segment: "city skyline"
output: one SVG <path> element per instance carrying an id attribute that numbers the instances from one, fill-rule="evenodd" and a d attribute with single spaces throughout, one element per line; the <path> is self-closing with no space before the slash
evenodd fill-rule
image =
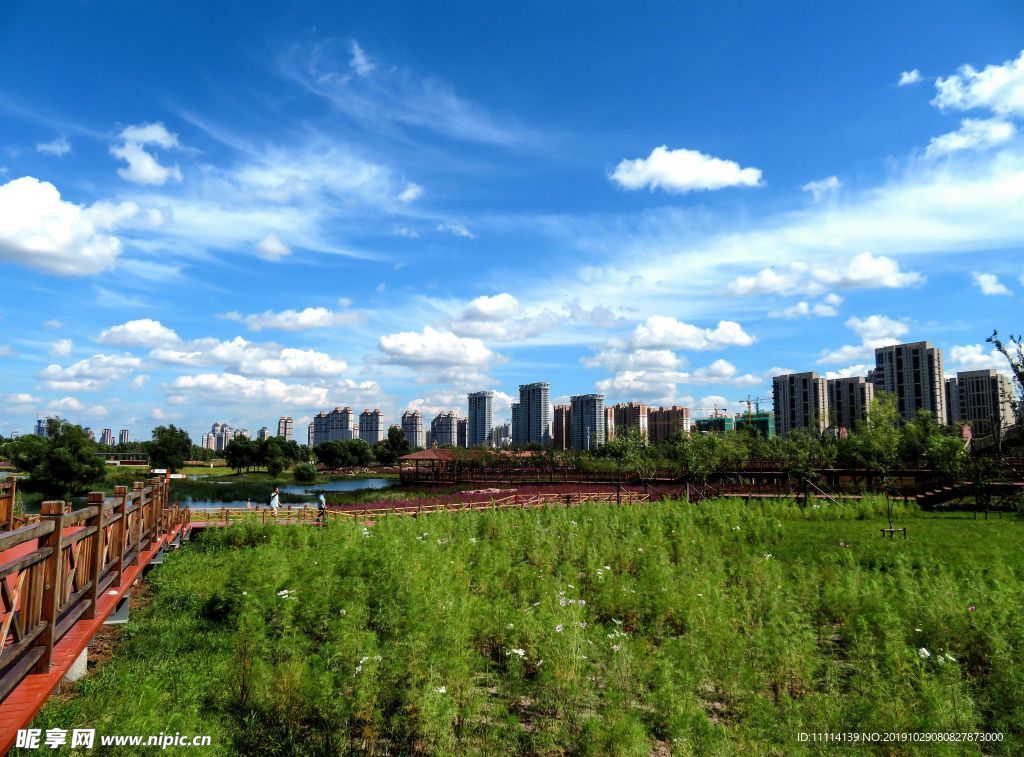
<path id="1" fill-rule="evenodd" d="M 804 2 L 789 24 L 765 10 L 622 9 L 598 2 L 581 29 L 559 8 L 525 7 L 511 20 L 497 8 L 455 4 L 398 24 L 386 8 L 323 9 L 262 7 L 245 14 L 214 7 L 200 30 L 166 7 L 125 16 L 112 8 L 71 6 L 57 16 L 26 6 L 0 26 L 0 60 L 7 75 L 0 87 L 0 273 L 8 284 L 0 311 L 0 434 L 31 433 L 37 416 L 57 415 L 93 429 L 122 428 L 143 441 L 154 426 L 175 423 L 199 441 L 215 417 L 237 428 L 274 430 L 275 417 L 291 417 L 293 439 L 329 408 L 380 409 L 389 426 L 407 410 L 421 410 L 423 424 L 449 408 L 465 413 L 467 392 L 491 391 L 493 425 L 508 421 L 521 384 L 548 382 L 551 405 L 570 405 L 572 395 L 604 394 L 605 403 L 743 411 L 745 396 L 768 397 L 780 373 L 815 371 L 824 380 L 868 375 L 879 345 L 928 341 L 945 353 L 941 379 L 1006 365 L 984 340 L 993 330 L 1019 331 L 1019 298 L 1024 295 L 1024 99 L 1024 17 L 1005 6 L 877 4 L 846 13 Z M 941 380 L 934 403 L 941 414 L 950 402 Z M 477 35 L 461 34 L 467 14 Z"/>

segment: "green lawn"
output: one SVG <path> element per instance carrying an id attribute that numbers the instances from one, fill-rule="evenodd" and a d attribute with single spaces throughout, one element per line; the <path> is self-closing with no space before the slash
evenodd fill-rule
<path id="1" fill-rule="evenodd" d="M 1009 517 L 989 519 L 900 513 L 909 539 L 881 539 L 878 503 L 801 509 L 790 503 L 714 502 L 695 507 L 677 502 L 636 506 L 590 505 L 577 508 L 381 517 L 371 528 L 345 522 L 323 529 L 245 525 L 204 535 L 150 573 L 153 604 L 134 615 L 110 661 L 77 687 L 75 697 L 46 706 L 34 727 L 95 727 L 98 733 L 180 733 L 210 735 L 219 754 L 333 754 L 351 752 L 457 754 L 796 754 L 827 750 L 797 741 L 800 731 L 1002 731 L 1004 742 L 984 745 L 986 753 L 1020 754 L 1024 740 L 1024 521 Z M 981 753 L 977 746 L 902 745 L 889 753 Z"/>

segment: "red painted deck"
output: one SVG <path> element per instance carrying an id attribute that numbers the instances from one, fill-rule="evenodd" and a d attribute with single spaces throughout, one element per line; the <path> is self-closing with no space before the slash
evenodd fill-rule
<path id="1" fill-rule="evenodd" d="M 128 591 L 164 543 L 171 541 L 182 527 L 176 525 L 170 532 L 155 540 L 148 550 L 139 554 L 138 562 L 125 568 L 123 579 L 120 586 L 112 586 L 98 598 L 95 617 L 78 621 L 54 647 L 51 667 L 48 673 L 27 676 L 0 705 L 0 753 L 6 754 L 15 743 L 18 730 L 27 727 L 110 614 L 124 594 Z M 34 542 L 30 544 L 23 544 L 6 551 L 0 557 L 7 559 L 31 552 L 36 547 Z M 66 533 L 75 533 L 80 527 L 66 529 Z"/>

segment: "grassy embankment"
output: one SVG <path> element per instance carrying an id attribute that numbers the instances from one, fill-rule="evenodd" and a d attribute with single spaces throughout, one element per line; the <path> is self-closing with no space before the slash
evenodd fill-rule
<path id="1" fill-rule="evenodd" d="M 349 751 L 505 754 L 512 753 L 675 754 L 797 753 L 814 748 L 797 742 L 798 731 L 1003 731 L 1005 742 L 985 745 L 986 753 L 1020 753 L 1024 746 L 1024 524 L 1017 517 L 987 520 L 899 512 L 910 539 L 880 539 L 881 503 L 801 509 L 791 504 L 718 502 L 695 506 L 671 503 L 381 518 L 369 529 L 347 521 L 326 529 L 244 526 L 211 532 L 174 555 L 151 575 L 153 604 L 133 617 L 111 660 L 79 685 L 75 696 L 46 706 L 34 727 L 94 727 L 101 733 L 183 733 L 212 735 L 218 754 L 334 754 Z M 900 747 L 901 753 L 964 753 L 932 744 Z"/>

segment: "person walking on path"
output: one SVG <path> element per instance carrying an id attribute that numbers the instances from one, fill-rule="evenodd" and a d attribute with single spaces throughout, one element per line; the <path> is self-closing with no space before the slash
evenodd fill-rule
<path id="1" fill-rule="evenodd" d="M 272 517 L 277 517 L 280 505 L 280 492 L 278 487 L 275 487 L 271 495 L 268 503 L 272 511 Z"/>
<path id="2" fill-rule="evenodd" d="M 318 522 L 323 522 L 326 517 L 326 500 L 324 492 L 322 490 L 318 496 L 317 502 L 318 514 Z"/>

